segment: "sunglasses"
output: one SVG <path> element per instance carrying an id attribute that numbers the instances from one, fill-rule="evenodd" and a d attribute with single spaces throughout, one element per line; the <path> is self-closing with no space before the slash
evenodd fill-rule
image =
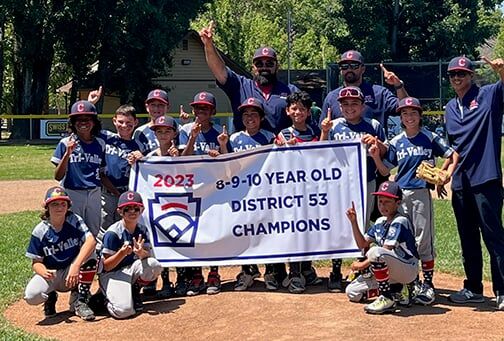
<path id="1" fill-rule="evenodd" d="M 349 69 L 356 70 L 362 65 L 359 63 L 343 63 L 345 64 L 340 64 L 339 67 L 342 70 L 347 70 Z"/>
<path id="2" fill-rule="evenodd" d="M 448 75 L 451 78 L 455 78 L 453 77 L 458 76 L 459 78 L 463 78 L 469 74 L 469 72 L 463 71 L 450 71 L 449 70 Z"/>
<path id="3" fill-rule="evenodd" d="M 124 208 L 123 207 L 123 212 L 127 213 L 128 212 L 132 211 L 136 213 L 140 212 L 141 210 L 142 209 L 138 206 L 128 206 Z"/>
<path id="4" fill-rule="evenodd" d="M 351 97 L 362 99 L 362 95 L 358 90 L 354 89 L 343 89 L 339 91 L 338 97 L 344 97 L 342 98 L 349 97 L 353 98 Z"/>
<path id="5" fill-rule="evenodd" d="M 255 60 L 254 64 L 257 68 L 266 67 L 270 68 L 275 66 L 275 61 L 271 60 L 264 61 L 260 60 L 256 61 Z"/>

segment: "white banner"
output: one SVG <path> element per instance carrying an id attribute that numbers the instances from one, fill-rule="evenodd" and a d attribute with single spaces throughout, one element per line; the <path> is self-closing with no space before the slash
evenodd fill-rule
<path id="1" fill-rule="evenodd" d="M 193 266 L 267 263 L 334 258 L 355 257 L 361 254 L 354 241 L 350 224 L 345 213 L 354 201 L 357 212 L 359 224 L 362 228 L 365 215 L 366 195 L 366 149 L 358 139 L 347 142 L 325 142 L 307 143 L 286 147 L 266 146 L 247 151 L 222 155 L 216 158 L 205 156 L 177 157 L 154 157 L 137 162 L 130 175 L 130 188 L 142 194 L 145 207 L 143 221 L 151 231 L 150 238 L 156 258 L 166 266 Z"/>

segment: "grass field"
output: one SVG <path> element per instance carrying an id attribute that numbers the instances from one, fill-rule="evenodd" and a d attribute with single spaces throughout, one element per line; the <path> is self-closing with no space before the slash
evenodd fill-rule
<path id="1" fill-rule="evenodd" d="M 16 145 L 10 146 L 2 145 L 0 148 L 0 180 L 14 180 L 21 179 L 25 180 L 38 179 L 52 179 L 54 175 L 54 165 L 49 161 L 52 155 L 56 145 Z"/>

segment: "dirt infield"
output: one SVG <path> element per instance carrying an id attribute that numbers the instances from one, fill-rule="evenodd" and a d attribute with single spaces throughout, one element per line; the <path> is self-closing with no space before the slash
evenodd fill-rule
<path id="1" fill-rule="evenodd" d="M 96 321 L 86 323 L 68 312 L 68 294 L 60 294 L 57 306 L 58 316 L 44 320 L 42 306 L 29 306 L 22 300 L 10 305 L 3 315 L 14 325 L 32 333 L 61 340 L 110 340 L 135 339 L 162 340 L 171 339 L 180 340 L 193 339 L 197 340 L 214 339 L 268 340 L 323 339 L 362 339 L 366 337 L 378 340 L 447 340 L 504 340 L 504 330 L 500 327 L 504 317 L 504 312 L 494 311 L 495 304 L 489 283 L 485 283 L 485 292 L 488 296 L 484 304 L 467 306 L 456 306 L 447 301 L 446 296 L 459 289 L 463 279 L 444 274 L 436 274 L 437 298 L 436 303 L 430 307 L 415 306 L 399 309 L 393 314 L 375 316 L 364 314 L 363 305 L 350 303 L 344 294 L 331 294 L 326 291 L 326 282 L 319 286 L 311 287 L 303 295 L 293 295 L 284 290 L 277 292 L 266 292 L 262 280 L 257 280 L 250 291 L 239 293 L 232 291 L 234 278 L 239 269 L 235 267 L 224 267 L 220 270 L 223 280 L 223 292 L 215 296 L 202 295 L 195 297 L 172 298 L 164 301 L 146 302 L 145 312 L 130 319 L 119 321 L 106 316 L 99 316 Z M 1 185 L 11 194 L 8 202 L 0 202 L 0 214 L 17 211 L 38 209 L 46 189 L 56 183 L 53 181 L 1 181 Z M 321 276 L 328 277 L 328 268 L 318 270 Z"/>

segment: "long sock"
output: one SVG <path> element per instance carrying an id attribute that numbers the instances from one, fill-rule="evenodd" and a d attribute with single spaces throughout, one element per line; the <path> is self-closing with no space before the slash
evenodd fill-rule
<path id="1" fill-rule="evenodd" d="M 424 283 L 425 283 L 433 287 L 433 283 L 434 265 L 434 260 L 430 260 L 432 261 L 423 262 L 422 260 L 422 270 L 424 279 Z"/>
<path id="2" fill-rule="evenodd" d="M 392 298 L 390 287 L 389 278 L 389 271 L 388 267 L 386 263 L 378 262 L 372 262 L 371 264 L 372 270 L 378 283 L 379 289 L 380 294 L 388 298 Z"/>
<path id="3" fill-rule="evenodd" d="M 96 260 L 92 259 L 83 264 L 79 270 L 78 291 L 78 300 L 86 302 L 90 296 L 90 290 L 93 279 L 96 273 L 96 268 L 97 264 Z"/>
<path id="4" fill-rule="evenodd" d="M 218 272 L 218 266 L 210 266 L 210 272 Z"/>
<path id="5" fill-rule="evenodd" d="M 341 270 L 342 260 L 340 259 L 332 259 L 332 271 L 334 275 L 338 278 L 342 278 Z"/>

